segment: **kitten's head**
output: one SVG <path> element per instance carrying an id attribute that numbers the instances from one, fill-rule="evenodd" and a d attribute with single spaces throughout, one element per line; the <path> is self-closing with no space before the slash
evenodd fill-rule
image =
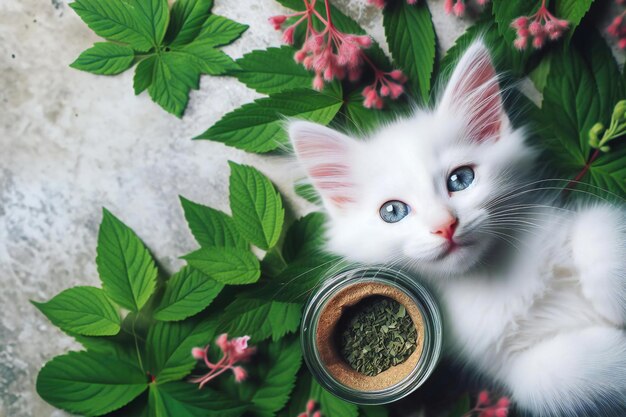
<path id="1" fill-rule="evenodd" d="M 522 133 L 513 129 L 503 108 L 500 87 L 488 51 L 482 43 L 474 43 L 458 63 L 436 109 L 419 111 L 411 117 L 393 123 L 367 138 L 357 140 L 336 131 L 313 123 L 297 121 L 290 124 L 289 133 L 298 159 L 321 196 L 329 215 L 329 249 L 353 261 L 368 263 L 407 264 L 430 275 L 441 276 L 459 274 L 474 266 L 495 242 L 493 211 L 498 199 L 516 189 L 529 169 L 533 153 L 525 144 Z"/>

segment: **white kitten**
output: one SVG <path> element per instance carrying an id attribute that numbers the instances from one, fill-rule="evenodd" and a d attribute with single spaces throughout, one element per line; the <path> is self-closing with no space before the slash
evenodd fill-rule
<path id="1" fill-rule="evenodd" d="M 360 141 L 311 122 L 291 122 L 289 131 L 298 159 L 319 192 L 329 216 L 328 233 L 330 250 L 354 262 L 401 265 L 415 270 L 438 290 L 446 316 L 450 353 L 505 387 L 518 407 L 536 416 L 602 415 L 621 416 L 626 414 L 626 236 L 624 211 L 606 206 L 595 206 L 576 211 L 550 207 L 528 197 L 539 194 L 528 189 L 535 152 L 524 143 L 524 132 L 514 130 L 503 108 L 499 84 L 487 49 L 479 42 L 472 45 L 460 61 L 437 107 L 384 127 L 375 134 Z"/>

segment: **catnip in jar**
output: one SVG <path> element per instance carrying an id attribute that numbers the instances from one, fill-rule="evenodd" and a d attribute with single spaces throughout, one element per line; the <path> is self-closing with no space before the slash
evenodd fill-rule
<path id="1" fill-rule="evenodd" d="M 301 340 L 305 362 L 314 376 L 323 387 L 344 400 L 361 404 L 382 404 L 396 401 L 417 389 L 432 373 L 439 359 L 442 346 L 442 322 L 439 310 L 432 295 L 412 278 L 402 272 L 386 268 L 357 268 L 343 271 L 327 280 L 309 300 L 304 310 L 301 332 Z"/>

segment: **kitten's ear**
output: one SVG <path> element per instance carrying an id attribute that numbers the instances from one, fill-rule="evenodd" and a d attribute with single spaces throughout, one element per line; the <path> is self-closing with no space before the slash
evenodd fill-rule
<path id="1" fill-rule="evenodd" d="M 438 109 L 453 117 L 463 117 L 468 128 L 467 133 L 470 139 L 480 142 L 491 139 L 498 139 L 504 124 L 508 122 L 507 116 L 504 112 L 498 78 L 488 50 L 482 41 L 477 41 L 468 48 L 458 63 L 448 83 Z"/>
<path id="2" fill-rule="evenodd" d="M 339 208 L 353 201 L 353 189 L 354 185 L 351 179 L 349 162 L 351 150 L 355 144 L 352 139 L 332 129 L 313 123 L 301 121 L 294 121 L 289 124 L 288 129 L 289 135 L 298 159 L 329 209 Z"/>

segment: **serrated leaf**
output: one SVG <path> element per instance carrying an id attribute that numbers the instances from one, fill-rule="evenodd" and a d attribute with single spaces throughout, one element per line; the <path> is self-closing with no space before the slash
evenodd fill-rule
<path id="1" fill-rule="evenodd" d="M 297 339 L 293 338 L 289 339 L 284 339 L 279 343 L 274 343 L 270 344 L 266 352 L 261 352 L 261 355 L 265 354 L 264 361 L 267 372 L 260 377 L 261 383 L 252 398 L 253 408 L 254 413 L 260 417 L 271 417 L 285 405 L 295 384 L 296 375 L 301 364 L 301 350 Z"/>
<path id="2" fill-rule="evenodd" d="M 220 50 L 214 49 L 210 42 L 198 40 L 186 45 L 173 47 L 172 54 L 183 57 L 196 68 L 198 72 L 211 75 L 222 75 L 229 71 L 234 70 L 238 68 L 234 61 L 230 57 Z"/>
<path id="3" fill-rule="evenodd" d="M 271 151 L 289 142 L 284 128 L 284 117 L 295 117 L 308 120 L 322 124 L 328 124 L 334 117 L 342 106 L 342 100 L 332 95 L 325 95 L 313 90 L 302 89 L 279 93 L 266 98 L 262 98 L 241 107 L 225 115 L 222 119 L 195 139 L 208 139 L 251 152 L 262 153 Z"/>
<path id="4" fill-rule="evenodd" d="M 235 224 L 241 234 L 249 241 L 261 249 L 268 250 L 276 244 L 281 234 L 284 218 L 284 211 L 281 197 L 267 177 L 254 168 L 229 161 L 231 171 L 229 188 L 230 196 L 230 205 Z"/>
<path id="5" fill-rule="evenodd" d="M 168 26 L 170 15 L 169 11 L 168 0 L 124 0 L 134 8 L 137 17 L 135 20 L 137 25 L 142 29 L 143 33 L 147 34 L 155 46 L 160 45 L 165 35 Z"/>
<path id="6" fill-rule="evenodd" d="M 383 12 L 383 24 L 387 41 L 395 64 L 401 69 L 408 78 L 414 97 L 421 98 L 422 102 L 427 103 L 429 98 L 432 73 L 435 61 L 435 55 L 436 37 L 429 9 L 425 2 L 415 5 L 408 4 L 405 0 L 388 3 Z"/>
<path id="7" fill-rule="evenodd" d="M 615 197 L 607 194 L 612 193 L 618 196 L 622 199 L 626 199 L 626 165 L 624 162 L 626 159 L 626 148 L 623 144 L 619 150 L 612 149 L 609 153 L 601 155 L 589 168 L 589 179 L 585 178 L 590 184 L 600 188 L 591 190 L 596 194 L 602 196 L 607 197 L 611 200 Z"/>
<path id="8" fill-rule="evenodd" d="M 191 348 L 198 346 L 203 346 L 211 341 L 215 333 L 215 326 L 213 322 L 197 322 L 184 321 L 182 322 L 157 322 L 152 325 L 149 331 L 146 342 L 148 357 L 148 365 L 158 384 L 180 379 L 187 375 L 194 368 L 196 361 L 191 354 Z"/>
<path id="9" fill-rule="evenodd" d="M 288 46 L 283 46 L 279 48 L 269 48 L 265 50 L 260 50 L 252 51 L 236 61 L 241 70 L 232 74 L 249 88 L 253 89 L 262 94 L 272 94 L 284 91 L 300 88 L 311 85 L 313 76 L 302 65 L 295 62 L 293 57 L 295 52 L 295 48 Z"/>
<path id="10" fill-rule="evenodd" d="M 180 197 L 186 220 L 193 235 L 199 244 L 204 247 L 216 246 L 233 247 L 244 249 L 248 249 L 248 244 L 238 231 L 231 217 L 221 211 L 202 205 L 193 202 L 182 197 Z"/>
<path id="11" fill-rule="evenodd" d="M 193 62 L 186 57 L 178 54 L 170 53 L 164 53 L 157 56 L 154 65 L 152 82 L 147 89 L 152 99 L 167 111 L 181 118 L 189 100 L 189 91 L 192 89 L 197 89 L 199 85 L 199 73 Z"/>
<path id="12" fill-rule="evenodd" d="M 226 45 L 231 43 L 238 38 L 248 29 L 248 25 L 244 25 L 224 17 L 216 15 L 211 15 L 204 23 L 196 39 L 197 41 L 201 41 L 206 44 L 214 47 Z"/>
<path id="13" fill-rule="evenodd" d="M 73 68 L 101 75 L 113 75 L 118 74 L 126 70 L 132 66 L 134 59 L 134 51 L 130 47 L 118 44 L 103 42 L 97 42 L 93 47 L 86 50 L 70 65 Z"/>
<path id="14" fill-rule="evenodd" d="M 236 248 L 220 247 L 205 247 L 191 253 L 182 257 L 188 262 L 190 266 L 199 270 L 213 279 L 223 284 L 236 285 L 250 284 L 256 282 L 260 276 L 260 264 L 258 260 L 250 251 Z"/>
<path id="15" fill-rule="evenodd" d="M 163 385 L 151 384 L 149 393 L 150 417 L 237 417 L 243 414 L 248 407 L 248 404 L 234 401 L 226 398 L 223 394 L 207 388 L 200 390 L 194 385 L 184 382 L 171 382 Z"/>
<path id="16" fill-rule="evenodd" d="M 575 174 L 584 166 L 589 155 L 588 132 L 593 125 L 601 119 L 599 102 L 596 85 L 593 76 L 578 53 L 573 49 L 568 49 L 556 55 L 552 59 L 550 71 L 544 91 L 541 115 L 545 127 L 541 132 L 544 139 L 543 143 L 552 153 L 554 160 L 566 174 Z"/>
<path id="17" fill-rule="evenodd" d="M 105 295 L 103 290 L 94 287 L 78 286 L 63 291 L 49 301 L 44 303 L 32 302 L 54 325 L 67 332 L 91 336 L 109 336 L 117 334 L 120 330 L 121 320 L 119 313 L 111 302 Z"/>
<path id="18" fill-rule="evenodd" d="M 555 8 L 556 12 L 555 14 L 558 18 L 567 20 L 569 24 L 570 37 L 585 15 L 591 6 L 594 0 L 556 0 Z"/>
<path id="19" fill-rule="evenodd" d="M 69 5 L 80 17 L 97 35 L 106 39 L 112 40 L 129 44 L 134 49 L 138 51 L 145 52 L 156 46 L 150 33 L 146 32 L 145 29 L 138 24 L 138 12 L 128 3 L 120 0 L 114 1 L 90 0 L 77 0 L 69 4 Z"/>
<path id="20" fill-rule="evenodd" d="M 321 205 L 322 203 L 321 197 L 312 184 L 307 182 L 301 182 L 294 185 L 294 190 L 296 194 L 304 199 L 309 202 L 317 205 Z"/>
<path id="21" fill-rule="evenodd" d="M 292 262 L 297 259 L 319 254 L 325 241 L 324 234 L 325 215 L 319 212 L 313 212 L 297 220 L 291 225 L 286 234 L 283 246 L 283 257 L 288 262 Z"/>
<path id="22" fill-rule="evenodd" d="M 223 284 L 216 281 L 198 271 L 188 267 L 183 267 L 179 272 L 175 274 L 168 280 L 165 291 L 159 306 L 154 313 L 154 318 L 163 321 L 175 321 L 182 320 L 198 313 L 211 304 L 223 288 Z"/>
<path id="23" fill-rule="evenodd" d="M 255 344 L 270 337 L 274 340 L 282 338 L 285 334 L 295 332 L 299 326 L 301 315 L 301 308 L 298 304 L 273 301 L 265 299 L 239 297 L 226 307 L 220 318 L 220 328 L 228 333 L 236 335 L 249 335 Z"/>
<path id="24" fill-rule="evenodd" d="M 65 355 L 56 357 L 45 365 L 41 370 L 38 376 L 36 385 L 38 394 L 46 401 L 56 407 L 75 413 L 91 416 L 98 416 L 117 409 L 125 405 L 144 391 L 147 387 L 147 377 L 140 369 L 103 354 L 87 352 L 71 352 Z"/>
<path id="25" fill-rule="evenodd" d="M 134 232 L 114 216 L 107 210 L 103 208 L 103 218 L 99 231 L 96 264 L 105 293 L 117 304 L 132 311 L 137 312 L 144 306 L 154 291 L 156 285 L 157 269 L 151 256 L 141 241 Z"/>
<path id="26" fill-rule="evenodd" d="M 172 46 L 189 43 L 194 40 L 198 35 L 207 19 L 211 15 L 210 10 L 213 4 L 213 0 L 177 0 L 173 5 L 170 14 L 170 23 L 167 31 L 166 38 Z"/>
<path id="27" fill-rule="evenodd" d="M 135 94 L 138 95 L 147 89 L 153 81 L 155 66 L 156 66 L 157 58 L 154 54 L 140 61 L 136 67 L 133 82 L 133 86 Z"/>

